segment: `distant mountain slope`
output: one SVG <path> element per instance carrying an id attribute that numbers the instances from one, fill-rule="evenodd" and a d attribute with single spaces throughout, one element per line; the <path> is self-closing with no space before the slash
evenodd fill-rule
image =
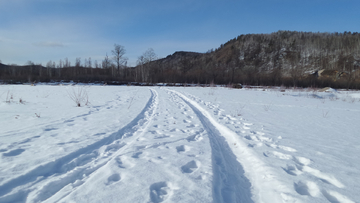
<path id="1" fill-rule="evenodd" d="M 319 33 L 287 31 L 280 31 L 270 34 L 253 34 L 241 35 L 225 43 L 215 50 L 205 53 L 177 52 L 165 58 L 153 61 L 149 68 L 158 69 L 168 74 L 172 74 L 170 78 L 176 78 L 177 81 L 188 82 L 198 82 L 203 83 L 213 81 L 216 83 L 242 82 L 252 84 L 256 83 L 260 84 L 267 80 L 272 80 L 268 82 L 281 84 L 283 78 L 292 79 L 294 83 L 308 73 L 323 69 L 341 71 L 350 74 L 360 68 L 360 34 L 348 32 L 340 33 Z M 157 69 L 155 76 L 153 74 L 151 80 L 158 81 L 159 74 Z"/>

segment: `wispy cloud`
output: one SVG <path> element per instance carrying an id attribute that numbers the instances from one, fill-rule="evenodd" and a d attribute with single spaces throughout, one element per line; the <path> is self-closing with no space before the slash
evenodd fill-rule
<path id="1" fill-rule="evenodd" d="M 43 42 L 39 42 L 33 43 L 34 46 L 45 47 L 62 47 L 66 46 L 64 44 L 60 42 L 46 41 L 41 41 Z"/>

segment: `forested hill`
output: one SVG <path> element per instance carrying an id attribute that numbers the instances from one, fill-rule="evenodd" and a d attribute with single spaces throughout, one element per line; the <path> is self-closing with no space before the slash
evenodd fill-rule
<path id="1" fill-rule="evenodd" d="M 89 58 L 83 66 L 78 59 L 73 67 L 66 59 L 63 64 L 48 63 L 45 67 L 33 64 L 26 66 L 0 66 L 0 81 L 30 81 L 71 80 L 84 82 L 97 81 L 109 81 L 134 82 L 157 83 L 161 82 L 172 83 L 212 83 L 220 84 L 239 83 L 253 85 L 315 86 L 328 86 L 346 88 L 360 88 L 360 33 L 345 32 L 341 33 L 321 33 L 286 31 L 280 31 L 270 34 L 252 34 L 242 35 L 230 40 L 216 49 L 212 49 L 205 53 L 200 53 L 180 51 L 161 59 L 155 60 L 154 53 L 146 54 L 140 57 L 136 67 L 119 67 L 107 57 L 102 62 L 102 66 L 92 64 Z"/>
<path id="2" fill-rule="evenodd" d="M 237 83 L 265 85 L 280 85 L 284 83 L 291 85 L 305 85 L 309 82 L 315 82 L 306 80 L 311 80 L 307 76 L 311 73 L 317 70 L 327 70 L 327 76 L 334 80 L 341 79 L 333 74 L 342 73 L 343 79 L 353 83 L 355 79 L 359 79 L 360 76 L 357 70 L 360 68 L 360 34 L 347 32 L 341 33 L 319 33 L 303 32 L 279 31 L 271 34 L 253 34 L 241 35 L 227 42 L 216 49 L 203 54 L 187 52 L 177 52 L 165 58 L 153 62 L 150 66 L 149 80 L 156 81 L 164 81 L 169 82 L 174 81 L 208 83 L 212 81 L 223 84 L 232 83 Z"/>

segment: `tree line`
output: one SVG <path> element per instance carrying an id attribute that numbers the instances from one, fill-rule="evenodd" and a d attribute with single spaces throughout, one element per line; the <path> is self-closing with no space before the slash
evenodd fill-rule
<path id="1" fill-rule="evenodd" d="M 29 61 L 23 66 L 21 66 L 14 64 L 5 65 L 0 62 L 0 82 L 5 83 L 24 83 L 45 82 L 58 81 L 91 82 L 101 82 L 106 83 L 117 82 L 117 84 L 122 84 L 135 81 L 146 81 L 149 76 L 149 72 L 145 64 L 153 60 L 158 59 L 153 49 L 151 48 L 138 57 L 137 67 L 128 67 L 127 62 L 128 58 L 124 56 L 126 53 L 125 47 L 118 44 L 114 44 L 114 48 L 111 52 L 111 56 L 106 55 L 103 60 L 99 62 L 90 58 L 86 58 L 82 61 L 79 57 L 75 59 L 75 63 L 73 64 L 66 58 L 57 63 L 54 61 L 48 61 L 45 66 Z"/>
<path id="2" fill-rule="evenodd" d="M 348 32 L 340 33 L 322 33 L 287 31 L 279 31 L 269 34 L 252 34 L 240 35 L 217 48 L 203 53 L 188 52 L 180 51 L 166 57 L 159 59 L 151 48 L 138 57 L 136 67 L 127 67 L 126 49 L 122 45 L 115 44 L 110 56 L 106 55 L 101 62 L 93 61 L 89 58 L 82 63 L 80 58 L 77 58 L 73 66 L 67 59 L 61 60 L 57 63 L 50 61 L 44 66 L 34 64 L 30 61 L 26 66 L 0 65 L 0 79 L 4 82 L 14 81 L 21 82 L 39 81 L 44 82 L 49 81 L 70 80 L 82 82 L 93 82 L 97 81 L 107 82 L 116 81 L 122 83 L 134 82 L 149 83 L 197 83 L 206 84 L 210 83 L 221 84 L 230 84 L 239 83 L 251 85 L 276 85 L 314 87 L 331 86 L 335 88 L 360 88 L 360 34 Z"/>

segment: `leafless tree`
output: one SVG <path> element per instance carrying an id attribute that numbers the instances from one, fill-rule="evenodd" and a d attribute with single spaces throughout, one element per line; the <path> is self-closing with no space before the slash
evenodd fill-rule
<path id="1" fill-rule="evenodd" d="M 91 57 L 89 57 L 88 62 L 88 67 L 91 68 L 92 68 L 92 64 Z"/>
<path id="2" fill-rule="evenodd" d="M 137 65 L 138 67 L 135 71 L 135 81 L 145 81 L 145 77 L 144 70 L 145 60 L 143 55 L 141 56 L 139 56 L 137 61 Z"/>
<path id="3" fill-rule="evenodd" d="M 109 58 L 107 54 L 106 55 L 103 61 L 102 62 L 102 67 L 105 69 L 110 68 L 111 63 Z"/>
<path id="4" fill-rule="evenodd" d="M 124 49 L 124 46 L 116 44 L 114 44 L 114 50 L 112 50 L 113 58 L 116 63 L 118 72 L 119 72 L 121 67 L 125 65 L 128 59 L 125 57 L 124 56 L 125 52 L 126 53 L 125 47 Z"/>
<path id="5" fill-rule="evenodd" d="M 71 65 L 69 60 L 67 59 L 69 58 L 65 58 L 64 67 L 70 67 Z"/>
<path id="6" fill-rule="evenodd" d="M 143 53 L 144 59 L 145 57 L 145 62 L 147 63 L 153 61 L 157 59 L 157 56 L 152 48 L 149 48 L 148 50 Z"/>
<path id="7" fill-rule="evenodd" d="M 75 67 L 80 67 L 81 65 L 81 58 L 76 58 L 75 65 Z"/>
<path id="8" fill-rule="evenodd" d="M 149 82 L 150 68 L 151 68 L 150 63 L 151 62 L 157 59 L 157 56 L 152 48 L 150 48 L 142 54 L 139 58 L 138 56 L 137 64 L 139 68 L 136 72 L 136 78 L 140 77 L 141 81 L 145 82 Z"/>

